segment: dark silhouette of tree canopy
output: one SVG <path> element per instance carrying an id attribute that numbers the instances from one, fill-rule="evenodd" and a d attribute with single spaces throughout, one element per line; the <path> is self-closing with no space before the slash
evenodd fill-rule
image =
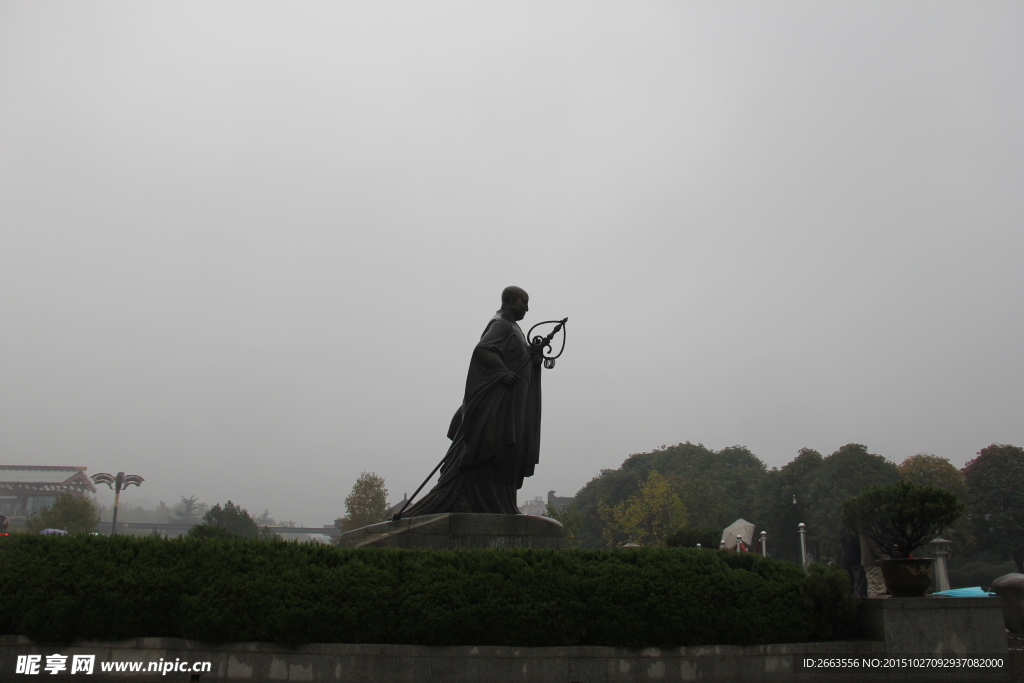
<path id="1" fill-rule="evenodd" d="M 817 450 L 803 447 L 794 459 L 780 469 L 773 468 L 761 482 L 756 499 L 754 515 L 751 519 L 760 527 L 768 531 L 768 547 L 772 557 L 800 562 L 800 546 L 798 534 L 798 523 L 810 521 L 804 518 L 808 509 L 808 482 L 825 460 Z M 797 503 L 792 502 L 797 495 Z"/>
<path id="2" fill-rule="evenodd" d="M 210 537 L 221 537 L 240 536 L 248 538 L 255 538 L 259 533 L 259 528 L 255 521 L 245 509 L 229 500 L 222 508 L 220 504 L 215 505 L 204 515 L 202 523 L 194 526 L 189 532 L 190 536 L 203 538 Z"/>
<path id="3" fill-rule="evenodd" d="M 751 518 L 758 484 L 767 474 L 765 464 L 743 446 L 733 446 L 716 452 L 701 445 L 688 442 L 629 456 L 619 469 L 604 469 L 575 496 L 582 519 L 580 536 L 583 547 L 599 548 L 607 545 L 604 537 L 605 521 L 601 515 L 602 508 L 615 506 L 637 496 L 652 470 L 657 470 L 679 496 L 688 511 L 688 525 L 723 528 L 740 517 Z"/>
<path id="4" fill-rule="evenodd" d="M 948 459 L 933 455 L 922 453 L 907 457 L 898 467 L 899 472 L 902 477 L 916 484 L 930 486 L 952 492 L 962 501 L 966 502 L 968 494 L 967 485 L 963 473 L 950 463 Z"/>
<path id="5" fill-rule="evenodd" d="M 950 463 L 948 459 L 929 454 L 921 453 L 906 458 L 898 467 L 901 477 L 916 484 L 930 486 L 948 491 L 956 495 L 961 502 L 967 504 L 969 500 L 967 484 L 962 472 Z M 977 546 L 969 525 L 967 515 L 961 515 L 960 519 L 943 531 L 943 536 L 954 543 L 958 556 Z"/>
<path id="6" fill-rule="evenodd" d="M 977 457 L 967 462 L 962 471 L 968 487 L 968 516 L 967 523 L 975 538 L 978 549 L 991 551 L 1003 556 L 1008 552 L 1015 562 L 1018 572 L 1024 572 L 1024 449 L 1017 446 L 994 444 L 979 451 Z"/>
<path id="7" fill-rule="evenodd" d="M 916 549 L 928 543 L 959 518 L 966 506 L 953 493 L 939 488 L 915 484 L 905 479 L 894 484 L 870 487 L 858 496 L 846 499 L 843 504 L 842 521 L 850 529 L 854 530 L 875 541 L 881 550 L 895 558 L 907 558 Z"/>
<path id="8" fill-rule="evenodd" d="M 100 511 L 98 506 L 88 498 L 65 491 L 60 494 L 51 505 L 43 508 L 28 518 L 27 525 L 30 531 L 36 532 L 48 528 L 61 529 L 70 533 L 86 533 L 95 532 L 100 521 Z"/>
<path id="9" fill-rule="evenodd" d="M 870 486 L 895 483 L 900 478 L 896 465 L 882 456 L 869 453 L 866 447 L 860 444 L 847 444 L 822 460 L 821 465 L 808 475 L 803 483 L 804 493 L 797 493 L 799 508 L 803 506 L 804 518 L 799 521 L 807 524 L 809 542 L 815 549 L 816 559 L 838 559 L 840 555 L 840 537 L 842 506 L 844 499 L 859 495 Z"/>
<path id="10" fill-rule="evenodd" d="M 963 497 L 968 504 L 967 514 L 946 533 L 965 549 L 977 535 L 976 548 L 1004 554 L 1011 551 L 1019 569 L 1024 573 L 1024 448 L 997 444 L 982 450 L 960 473 L 945 459 L 922 453 L 905 459 L 899 467 L 881 455 L 870 453 L 865 445 L 849 443 L 824 458 L 817 450 L 805 448 L 786 466 L 768 471 L 760 460 L 744 447 L 736 446 L 716 451 L 689 442 L 629 456 L 618 469 L 604 469 L 578 492 L 575 500 L 579 544 L 583 547 L 604 547 L 607 515 L 603 519 L 600 512 L 636 497 L 652 470 L 658 470 L 685 505 L 688 514 L 687 527 L 721 529 L 740 517 L 753 521 L 758 530 L 767 530 L 769 554 L 780 559 L 799 561 L 798 523 L 806 523 L 808 548 L 816 559 L 839 559 L 843 500 L 859 495 L 872 486 L 894 484 L 901 479 L 942 489 Z"/>
<path id="11" fill-rule="evenodd" d="M 867 448 L 859 444 L 847 444 L 823 459 L 817 450 L 802 448 L 795 459 L 782 468 L 768 472 L 760 487 L 754 516 L 749 518 L 768 531 L 768 551 L 776 558 L 799 562 L 799 544 L 798 523 L 806 523 L 808 550 L 817 559 L 839 559 L 841 546 L 840 539 L 842 503 L 847 498 L 858 495 L 870 486 L 895 483 L 900 477 L 896 466 L 882 456 L 868 453 Z"/>

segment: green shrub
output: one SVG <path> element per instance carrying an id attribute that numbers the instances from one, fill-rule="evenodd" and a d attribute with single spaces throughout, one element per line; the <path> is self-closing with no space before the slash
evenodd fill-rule
<path id="1" fill-rule="evenodd" d="M 928 543 L 959 518 L 966 508 L 955 494 L 939 488 L 914 484 L 906 479 L 891 485 L 879 485 L 867 489 L 860 495 L 846 499 L 843 503 L 843 521 L 845 526 L 876 542 L 883 551 L 895 558 L 908 558 L 914 550 Z"/>
<path id="2" fill-rule="evenodd" d="M 818 562 L 811 564 L 803 584 L 803 592 L 813 603 L 814 639 L 823 640 L 848 637 L 852 630 L 857 603 L 854 599 L 849 574 L 838 565 Z"/>
<path id="3" fill-rule="evenodd" d="M 169 539 L 88 536 L 51 538 L 19 534 L 0 541 L 0 634 L 19 634 L 38 640 L 67 641 L 77 638 L 105 640 L 167 636 L 209 641 L 268 641 L 292 645 L 312 642 L 539 646 L 600 645 L 629 647 L 796 642 L 825 636 L 840 601 L 828 578 L 823 589 L 809 587 L 799 566 L 743 553 L 706 552 L 677 548 L 606 551 L 520 549 L 449 551 L 354 549 L 253 539 Z"/>
<path id="4" fill-rule="evenodd" d="M 665 538 L 665 545 L 671 547 L 683 547 L 694 548 L 699 542 L 703 549 L 719 549 L 722 533 L 720 529 L 708 527 L 682 527 Z"/>

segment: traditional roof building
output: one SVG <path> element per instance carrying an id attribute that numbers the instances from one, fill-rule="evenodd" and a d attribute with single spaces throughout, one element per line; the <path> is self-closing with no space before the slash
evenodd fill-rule
<path id="1" fill-rule="evenodd" d="M 86 467 L 66 466 L 24 466 L 0 465 L 0 514 L 12 517 L 24 517 L 52 504 L 59 494 L 66 491 L 79 495 L 96 492 L 96 488 L 85 473 Z"/>
<path id="2" fill-rule="evenodd" d="M 386 513 L 386 519 L 389 520 L 405 506 L 408 501 L 407 493 L 403 495 L 403 499 L 393 506 L 388 509 Z"/>

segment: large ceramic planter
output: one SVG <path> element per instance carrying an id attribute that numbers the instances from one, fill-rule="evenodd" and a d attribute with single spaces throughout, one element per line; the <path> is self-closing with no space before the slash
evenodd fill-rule
<path id="1" fill-rule="evenodd" d="M 886 587 L 894 597 L 923 597 L 932 584 L 932 576 L 933 558 L 907 558 L 901 559 L 878 560 Z"/>

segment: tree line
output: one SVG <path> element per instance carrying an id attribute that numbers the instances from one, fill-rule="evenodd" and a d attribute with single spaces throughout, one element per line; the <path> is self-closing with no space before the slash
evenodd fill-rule
<path id="1" fill-rule="evenodd" d="M 912 455 L 898 465 L 860 444 L 847 444 L 827 456 L 805 447 L 786 466 L 770 469 L 744 446 L 734 446 L 717 451 L 687 442 L 629 456 L 620 468 L 603 470 L 580 490 L 570 507 L 548 512 L 565 525 L 568 545 L 587 548 L 613 547 L 629 540 L 645 545 L 693 545 L 699 538 L 717 545 L 721 530 L 740 517 L 756 524 L 756 535 L 767 530 L 770 552 L 774 557 L 798 561 L 800 551 L 798 523 L 806 523 L 809 552 L 817 559 L 839 559 L 842 503 L 872 486 L 907 481 L 951 491 L 967 506 L 967 512 L 946 534 L 960 553 L 989 551 L 1012 557 L 1021 572 L 1024 567 L 1024 448 L 994 444 L 983 449 L 960 470 L 947 459 L 927 454 Z"/>
<path id="2" fill-rule="evenodd" d="M 169 507 L 162 500 L 156 508 L 132 506 L 121 509 L 128 513 L 120 515 L 120 522 L 165 523 L 176 523 L 192 525 L 188 533 L 195 537 L 220 537 L 239 536 L 252 538 L 271 535 L 263 530 L 266 526 L 297 526 L 291 521 L 278 521 L 271 517 L 268 509 L 256 516 L 229 500 L 223 507 L 219 502 L 212 507 L 199 501 L 195 495 L 187 497 L 183 496 L 174 507 Z M 64 530 L 69 533 L 92 533 L 104 529 L 103 524 L 111 522 L 111 509 L 97 504 L 93 499 L 63 491 L 53 503 L 30 515 L 26 523 L 29 532 L 37 532 L 48 528 Z"/>
<path id="3" fill-rule="evenodd" d="M 629 456 L 618 469 L 604 469 L 578 492 L 572 505 L 560 510 L 549 508 L 548 514 L 564 524 L 567 547 L 594 548 L 615 547 L 629 541 L 648 546 L 691 545 L 717 546 L 722 529 L 741 517 L 755 524 L 755 535 L 767 530 L 771 556 L 799 562 L 800 545 L 797 524 L 806 523 L 808 550 L 815 559 L 840 560 L 842 502 L 871 487 L 905 480 L 950 491 L 966 506 L 967 513 L 946 532 L 958 554 L 987 552 L 1012 558 L 1018 570 L 1024 572 L 1024 449 L 1012 445 L 990 444 L 959 470 L 945 458 L 923 453 L 908 457 L 899 465 L 859 444 L 849 443 L 827 456 L 805 447 L 786 466 L 770 469 L 744 446 L 734 446 L 715 451 L 702 445 L 686 442 Z M 232 502 L 207 507 L 191 495 L 170 509 L 162 503 L 157 512 L 168 521 L 199 521 L 189 533 L 194 536 L 258 536 L 264 526 L 294 526 L 293 522 L 276 523 L 267 510 L 255 517 Z M 384 479 L 372 472 L 363 472 L 344 501 L 346 512 L 335 524 L 345 531 L 387 520 L 388 506 Z M 61 528 L 73 533 L 95 531 L 100 523 L 100 509 L 92 500 L 64 493 L 52 504 L 29 519 L 29 529 Z"/>

